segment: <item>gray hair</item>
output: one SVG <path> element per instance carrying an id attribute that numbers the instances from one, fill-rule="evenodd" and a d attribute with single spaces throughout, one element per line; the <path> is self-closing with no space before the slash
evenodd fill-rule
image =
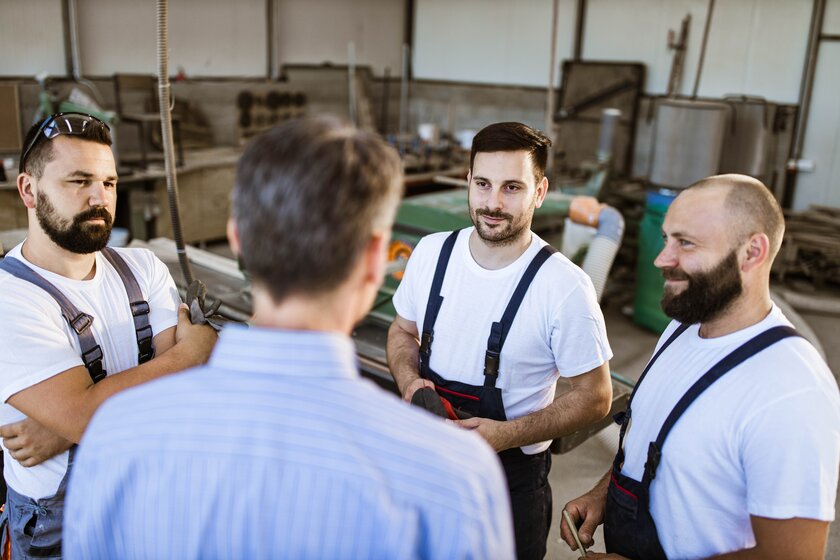
<path id="1" fill-rule="evenodd" d="M 239 234 L 241 256 L 245 267 L 255 282 L 267 290 L 276 303 L 292 295 L 315 295 L 329 292 L 345 281 L 373 233 L 391 228 L 403 187 L 401 162 L 397 153 L 376 134 L 362 131 L 334 117 L 299 118 L 285 123 L 251 141 L 237 167 L 232 210 Z"/>

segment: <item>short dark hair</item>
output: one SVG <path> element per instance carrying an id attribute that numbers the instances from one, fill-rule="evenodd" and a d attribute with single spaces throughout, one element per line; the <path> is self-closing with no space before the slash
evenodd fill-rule
<path id="1" fill-rule="evenodd" d="M 531 157 L 536 182 L 541 181 L 545 173 L 551 141 L 545 134 L 524 124 L 516 122 L 502 122 L 489 125 L 477 133 L 473 139 L 470 157 L 470 168 L 472 172 L 476 153 L 483 152 L 516 151 L 524 150 L 528 152 Z"/>
<path id="2" fill-rule="evenodd" d="M 328 292 L 344 282 L 374 231 L 391 228 L 403 188 L 402 167 L 398 154 L 376 134 L 359 130 L 335 117 L 318 117 L 291 120 L 254 139 L 246 149 L 238 164 L 234 189 L 232 211 L 237 226 L 242 260 L 253 281 L 268 291 L 276 303 L 294 295 L 315 295 Z"/>
<path id="3" fill-rule="evenodd" d="M 736 243 L 741 243 L 755 233 L 765 233 L 769 239 L 771 261 L 776 255 L 782 243 L 785 227 L 784 214 L 776 198 L 766 185 L 751 176 L 736 174 L 725 174 L 705 178 L 689 186 L 688 189 L 699 189 L 713 187 L 725 188 L 724 206 L 731 215 L 733 227 L 732 232 Z"/>
<path id="4" fill-rule="evenodd" d="M 29 129 L 24 140 L 20 157 L 23 170 L 36 178 L 40 178 L 43 173 L 45 167 L 53 158 L 52 140 L 44 138 L 36 141 L 26 156 L 26 162 L 22 161 L 26 149 L 41 132 L 42 127 L 47 120 L 54 116 L 50 115 L 40 120 Z M 72 137 L 109 146 L 113 145 L 109 128 L 100 125 L 85 128 L 80 134 L 73 134 Z"/>

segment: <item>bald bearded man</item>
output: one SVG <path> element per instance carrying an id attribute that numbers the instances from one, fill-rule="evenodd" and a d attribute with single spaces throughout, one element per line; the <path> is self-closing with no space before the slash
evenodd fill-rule
<path id="1" fill-rule="evenodd" d="M 655 261 L 666 279 L 662 308 L 674 320 L 663 334 L 621 420 L 620 446 L 612 468 L 590 492 L 566 505 L 586 547 L 597 525 L 603 522 L 607 555 L 589 555 L 594 558 L 707 558 L 816 559 L 824 557 L 829 523 L 833 520 L 840 459 L 840 397 L 832 373 L 815 349 L 795 332 L 769 295 L 770 271 L 784 234 L 784 214 L 768 189 L 756 179 L 740 175 L 722 175 L 704 179 L 681 193 L 668 210 L 663 227 L 665 246 Z M 562 522 L 561 535 L 572 548 L 576 548 L 569 526 Z"/>

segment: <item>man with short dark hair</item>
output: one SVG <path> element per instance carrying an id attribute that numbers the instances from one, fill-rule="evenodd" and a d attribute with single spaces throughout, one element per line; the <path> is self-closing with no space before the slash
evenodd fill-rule
<path id="1" fill-rule="evenodd" d="M 840 396 L 832 373 L 815 349 L 792 329 L 789 322 L 769 297 L 770 270 L 785 233 L 783 214 L 771 192 L 758 180 L 742 175 L 724 175 L 707 178 L 684 190 L 669 207 L 663 226 L 664 247 L 655 262 L 666 278 L 662 307 L 673 320 L 663 334 L 654 355 L 637 384 L 621 423 L 620 445 L 612 468 L 589 493 L 566 504 L 583 545 L 591 545 L 594 529 L 603 522 L 608 555 L 590 554 L 586 557 L 657 560 L 667 558 L 701 558 L 820 559 L 824 557 L 829 522 L 833 520 L 840 459 Z M 562 538 L 573 548 L 577 547 L 567 524 L 561 521 Z"/>
<path id="2" fill-rule="evenodd" d="M 114 397 L 95 417 L 81 447 L 70 489 L 65 539 L 67 555 L 74 558 L 194 558 L 223 556 L 231 558 L 510 558 L 513 554 L 512 530 L 501 470 L 490 448 L 478 437 L 439 423 L 360 378 L 350 334 L 354 324 L 368 312 L 384 274 L 385 252 L 402 187 L 401 165 L 396 152 L 376 136 L 327 117 L 288 122 L 252 141 L 239 162 L 228 231 L 232 247 L 241 257 L 253 281 L 254 317 L 251 328 L 226 326 L 207 366 Z"/>
<path id="3" fill-rule="evenodd" d="M 608 361 L 611 357 L 603 319 L 592 284 L 584 272 L 530 231 L 534 210 L 543 203 L 549 183 L 544 174 L 550 143 L 546 136 L 521 123 L 498 123 L 482 129 L 473 140 L 469 180 L 469 209 L 474 227 L 454 232 L 435 233 L 422 239 L 413 252 L 393 301 L 397 315 L 389 331 L 387 346 L 389 367 L 405 400 L 411 402 L 419 390 L 434 389 L 459 418 L 458 425 L 477 432 L 498 452 L 505 470 L 511 498 L 518 558 L 543 558 L 553 509 L 548 477 L 551 462 L 549 441 L 602 418 L 610 411 L 611 395 Z M 555 386 L 560 375 L 568 379 L 572 389 L 555 400 Z"/>
<path id="4" fill-rule="evenodd" d="M 187 309 L 179 310 L 179 296 L 166 267 L 148 250 L 106 248 L 115 212 L 117 178 L 108 125 L 87 115 L 71 113 L 50 116 L 31 128 L 25 140 L 16 186 L 28 212 L 29 226 L 26 241 L 10 250 L 0 265 L 0 420 L 8 492 L 6 510 L 14 559 L 60 556 L 65 485 L 76 446 L 96 408 L 110 396 L 124 388 L 204 362 L 215 340 L 215 333 L 208 327 L 190 325 Z"/>

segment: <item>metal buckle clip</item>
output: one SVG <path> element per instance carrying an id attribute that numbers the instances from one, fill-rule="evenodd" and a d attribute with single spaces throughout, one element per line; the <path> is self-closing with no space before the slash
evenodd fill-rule
<path id="1" fill-rule="evenodd" d="M 495 351 L 487 350 L 485 356 L 485 360 L 484 375 L 497 376 L 499 372 L 500 362 L 500 353 Z"/>
<path id="2" fill-rule="evenodd" d="M 136 302 L 131 302 L 130 305 L 131 311 L 133 316 L 146 315 L 150 313 L 150 307 L 147 301 L 143 300 Z"/>
<path id="3" fill-rule="evenodd" d="M 93 316 L 81 312 L 78 316 L 71 320 L 70 323 L 72 327 L 77 334 L 80 334 L 92 326 L 93 320 Z"/>

